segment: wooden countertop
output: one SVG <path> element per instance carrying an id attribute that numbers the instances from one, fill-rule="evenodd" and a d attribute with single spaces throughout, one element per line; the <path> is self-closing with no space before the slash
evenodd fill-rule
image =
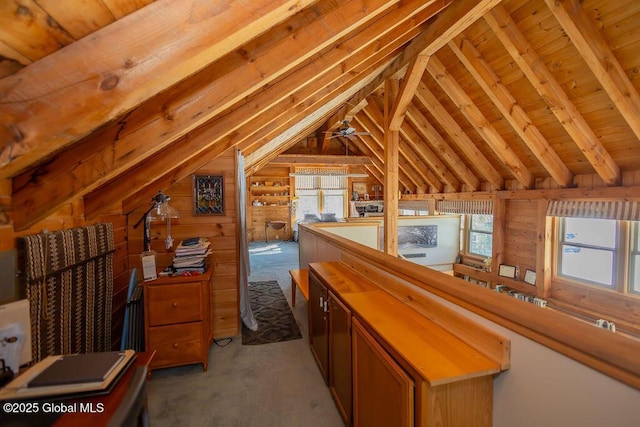
<path id="1" fill-rule="evenodd" d="M 434 386 L 477 377 L 496 374 L 501 372 L 500 364 L 486 356 L 456 336 L 398 300 L 345 264 L 338 262 L 310 263 L 310 269 L 322 280 L 324 284 L 350 308 L 355 316 L 364 321 L 373 332 L 384 341 L 382 344 L 393 350 L 423 378 L 429 383 Z"/>

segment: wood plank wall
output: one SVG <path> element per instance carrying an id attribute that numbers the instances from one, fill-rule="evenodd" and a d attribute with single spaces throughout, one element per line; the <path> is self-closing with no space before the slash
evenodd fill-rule
<path id="1" fill-rule="evenodd" d="M 16 249 L 17 245 L 17 238 L 27 235 L 40 233 L 44 230 L 55 231 L 88 225 L 100 222 L 111 222 L 114 226 L 114 238 L 116 249 L 114 260 L 114 279 L 112 321 L 112 349 L 119 349 L 121 337 L 127 291 L 129 279 L 129 267 L 128 262 L 126 217 L 119 212 L 119 207 L 115 206 L 99 217 L 94 221 L 85 221 L 82 199 L 78 199 L 62 208 L 42 221 L 24 231 L 16 233 L 10 221 L 11 213 L 7 213 L 9 224 L 0 225 L 0 251 Z"/>
<path id="2" fill-rule="evenodd" d="M 206 237 L 210 241 L 213 252 L 211 258 L 214 270 L 212 289 L 213 337 L 218 338 L 233 336 L 239 334 L 238 286 L 237 191 L 236 164 L 235 150 L 231 149 L 197 171 L 194 175 L 224 175 L 224 215 L 194 215 L 193 202 L 193 177 L 189 176 L 162 190 L 172 200 L 168 203 L 179 211 L 180 217 L 171 222 L 171 234 L 175 241 L 172 249 L 167 251 L 164 244 L 167 234 L 167 224 L 162 222 L 152 222 L 150 233 L 152 249 L 157 252 L 157 263 L 159 268 L 171 264 L 175 248 L 183 239 L 191 237 Z M 141 225 L 134 230 L 133 225 L 137 222 L 149 205 L 143 205 L 128 215 L 129 249 L 130 266 L 140 269 L 141 264 L 139 255 L 143 249 L 143 230 Z"/>
<path id="3" fill-rule="evenodd" d="M 505 208 L 504 247 L 502 251 L 503 256 L 502 263 L 510 265 L 519 266 L 521 276 L 524 275 L 525 269 L 535 270 L 536 265 L 537 205 L 537 201 L 507 200 Z"/>

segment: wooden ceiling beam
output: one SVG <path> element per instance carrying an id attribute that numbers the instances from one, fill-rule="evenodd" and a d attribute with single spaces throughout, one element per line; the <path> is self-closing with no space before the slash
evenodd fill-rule
<path id="1" fill-rule="evenodd" d="M 309 71 L 309 75 L 302 73 L 300 80 L 309 83 L 291 94 L 285 91 L 291 90 L 290 80 L 280 82 L 251 97 L 235 109 L 199 128 L 177 141 L 158 154 L 146 159 L 85 196 L 85 215 L 92 218 L 99 213 L 102 206 L 107 206 L 124 199 L 123 205 L 130 206 L 137 201 L 150 199 L 157 191 L 186 176 L 211 161 L 231 147 L 242 145 L 246 141 L 259 141 L 268 142 L 278 134 L 292 127 L 306 114 L 339 97 L 342 92 L 348 91 L 350 86 L 366 85 L 369 81 L 364 78 L 380 69 L 379 65 L 370 69 L 364 69 L 357 73 L 341 73 L 336 82 L 329 84 L 323 79 L 313 81 L 310 76 L 316 71 L 314 66 Z M 390 59 L 384 58 L 380 60 L 385 65 Z M 271 104 L 277 98 L 279 102 Z"/>
<path id="2" fill-rule="evenodd" d="M 343 48 L 327 50 L 289 75 L 262 89 L 259 95 L 268 91 L 269 95 L 261 96 L 255 100 L 251 98 L 245 100 L 235 109 L 200 129 L 192 131 L 190 137 L 196 134 L 209 135 L 210 141 L 203 141 L 200 149 L 188 155 L 196 155 L 217 140 L 224 140 L 224 136 L 236 132 L 245 132 L 245 127 L 252 127 L 256 124 L 254 118 L 259 116 L 261 125 L 273 126 L 273 118 L 280 114 L 291 114 L 293 108 L 309 107 L 309 97 L 322 98 L 322 94 L 341 86 L 350 77 L 346 72 L 351 66 L 355 72 L 366 73 L 368 61 L 376 61 L 420 32 L 418 25 L 427 20 L 435 11 L 417 0 L 411 0 L 382 17 L 387 19 L 370 25 L 342 44 Z M 85 178 L 83 182 L 71 182 L 61 188 L 53 188 L 43 192 L 55 201 L 65 200 L 61 194 L 64 190 L 71 197 L 87 192 L 109 181 L 101 175 L 106 172 L 105 159 L 111 159 L 112 152 L 123 153 L 118 165 L 108 178 L 112 179 L 126 166 L 129 175 L 130 158 L 124 154 L 136 150 L 149 150 L 146 137 L 152 140 L 164 137 L 157 131 L 148 132 L 156 124 L 152 119 L 142 130 L 146 135 L 134 131 L 115 139 L 106 137 L 104 144 L 91 143 L 92 154 L 79 156 L 71 150 L 65 155 L 77 163 L 76 167 L 85 171 L 76 175 Z M 181 122 L 185 127 L 191 126 L 192 114 L 181 114 L 172 117 L 171 129 L 178 130 Z M 59 170 L 58 175 L 63 175 L 71 169 L 66 161 L 58 168 L 48 165 L 48 176 L 54 173 L 52 169 Z M 34 182 L 28 177 L 24 182 L 40 185 L 55 181 L 38 176 L 44 182 Z M 193 102 L 205 102 L 207 98 L 204 93 Z M 413 26 L 406 26 L 405 19 L 411 20 Z M 165 128 L 167 138 L 174 134 Z M 183 156 L 172 154 L 174 161 Z M 274 55 L 278 56 L 279 49 L 274 47 Z M 376 40 L 375 35 L 382 33 L 382 37 Z M 24 191 L 28 195 L 32 195 L 33 191 Z M 249 62 L 246 67 L 254 67 Z M 113 167 L 114 163 L 107 163 Z"/>
<path id="3" fill-rule="evenodd" d="M 134 108 L 166 88 L 188 77 L 272 27 L 284 21 L 318 0 L 275 0 L 248 3 L 236 1 L 223 8 L 212 7 L 209 3 L 196 0 L 173 1 L 159 0 L 95 32 L 92 36 L 83 38 L 0 81 L 0 173 L 2 177 L 10 177 L 77 141 L 107 122 Z M 149 49 L 150 44 L 172 48 Z"/>
<path id="4" fill-rule="evenodd" d="M 520 184 L 526 189 L 532 189 L 535 183 L 534 177 L 513 151 L 508 144 L 486 118 L 470 97 L 455 80 L 449 73 L 441 62 L 434 55 L 427 65 L 427 70 L 472 125 Z"/>
<path id="5" fill-rule="evenodd" d="M 528 116 L 527 114 L 473 45 L 465 36 L 461 35 L 448 44 L 451 49 L 502 114 L 556 183 L 561 187 L 569 187 L 573 185 L 573 175 Z"/>
<path id="6" fill-rule="evenodd" d="M 419 83 L 424 73 L 426 64 L 429 59 L 427 55 L 421 54 L 410 63 L 402 81 L 397 100 L 394 104 L 391 114 L 389 128 L 393 131 L 399 131 L 404 120 L 407 109 L 410 104 Z"/>
<path id="7" fill-rule="evenodd" d="M 427 168 L 421 168 L 413 163 L 411 158 L 407 156 L 406 151 L 400 149 L 400 142 L 398 139 L 398 156 L 397 161 L 399 167 L 414 184 L 418 188 L 424 189 L 427 193 L 429 185 L 435 189 L 442 190 L 442 184 L 438 179 L 433 172 L 425 170 Z M 371 136 L 378 145 L 380 149 L 381 159 L 384 164 L 387 160 L 385 155 L 384 136 L 379 124 L 375 121 L 367 114 L 359 114 L 353 118 L 359 125 L 363 129 L 371 133 Z M 370 102 L 364 111 L 366 111 L 374 105 Z"/>
<path id="8" fill-rule="evenodd" d="M 479 189 L 480 185 L 480 181 L 466 165 L 433 126 L 419 110 L 414 104 L 409 106 L 407 113 L 408 121 L 416 131 L 422 141 L 430 145 L 432 149 L 436 151 L 447 165 L 449 169 L 461 179 L 467 186 L 470 191 L 475 191 Z"/>
<path id="9" fill-rule="evenodd" d="M 278 154 L 270 163 L 299 164 L 321 164 L 344 165 L 371 165 L 371 160 L 368 156 L 342 155 L 311 155 L 289 154 Z"/>
<path id="10" fill-rule="evenodd" d="M 640 141 L 640 95 L 611 50 L 608 44 L 596 27 L 592 20 L 588 17 L 580 3 L 575 0 L 545 0 L 547 5 L 593 73 L 610 97 L 616 107 Z"/>
<path id="11" fill-rule="evenodd" d="M 568 97 L 564 90 L 551 73 L 545 66 L 535 50 L 520 31 L 507 12 L 502 6 L 498 6 L 484 16 L 485 20 L 506 49 L 543 99 L 574 142 L 580 149 L 595 171 L 606 184 L 611 186 L 620 185 L 622 176 L 619 168 L 611 156 L 606 150 L 594 132 L 589 126 L 585 119 Z"/>
<path id="12" fill-rule="evenodd" d="M 364 153 L 368 155 L 372 158 L 373 164 L 379 168 L 383 176 L 383 185 L 384 183 L 384 173 L 385 169 L 384 164 L 384 151 L 382 142 L 378 141 L 371 135 L 359 135 L 354 142 L 359 149 Z M 403 169 L 399 169 L 398 181 L 405 189 L 414 190 L 418 188 L 419 184 L 414 181 Z M 354 121 L 361 125 L 358 120 L 358 116 L 354 117 Z"/>
<path id="13" fill-rule="evenodd" d="M 334 79 L 340 79 L 347 73 L 364 73 L 375 64 L 379 63 L 380 58 L 387 57 L 391 51 L 409 43 L 409 47 L 402 48 L 402 53 L 384 70 L 355 96 L 347 101 L 349 104 L 358 106 L 366 97 L 383 83 L 386 75 L 395 69 L 404 67 L 413 56 L 404 54 L 413 46 L 413 40 L 421 36 L 431 26 L 426 22 L 444 8 L 451 0 L 443 0 L 426 3 L 419 0 L 404 1 L 395 9 L 380 19 L 368 26 L 359 34 L 341 42 L 340 49 L 333 49 L 313 59 L 314 74 L 306 75 L 307 79 L 314 81 L 324 77 L 328 72 L 334 77 L 325 80 L 325 85 L 329 87 L 336 84 Z M 252 140 L 240 146 L 243 152 L 251 152 L 252 146 L 258 146 L 266 141 Z M 304 87 L 305 82 L 294 82 Z M 304 98 L 295 98 L 302 104 Z M 345 55 L 348 51 L 352 56 Z M 286 81 L 291 82 L 289 76 Z"/>
<path id="14" fill-rule="evenodd" d="M 363 142 L 361 138 L 354 138 L 353 142 L 356 147 L 363 153 L 368 156 L 372 160 L 372 164 L 368 166 L 365 166 L 370 174 L 382 185 L 384 185 L 384 170 L 382 162 L 380 161 L 367 145 Z M 400 182 L 405 188 L 405 185 L 401 178 Z"/>
<path id="15" fill-rule="evenodd" d="M 504 181 L 502 177 L 453 118 L 423 82 L 421 82 L 416 93 L 416 98 L 426 110 L 432 114 L 436 121 L 438 121 L 449 137 L 460 149 L 464 153 L 468 160 L 489 183 L 493 188 L 498 189 L 504 188 Z"/>
<path id="16" fill-rule="evenodd" d="M 401 150 L 405 158 L 414 160 L 409 163 L 414 163 L 414 167 L 435 190 L 442 191 L 442 182 L 459 191 L 459 183 L 455 177 L 451 174 L 434 153 L 422 144 L 419 143 L 420 139 L 413 131 L 402 126 L 399 132 L 405 144 L 401 144 Z M 365 113 L 371 120 L 371 122 L 377 124 L 382 122 L 383 116 L 378 107 L 372 103 L 365 108 Z M 420 159 L 424 160 L 424 164 L 419 164 L 414 161 Z M 411 139 L 414 141 L 406 141 Z"/>
<path id="17" fill-rule="evenodd" d="M 414 129 L 405 122 L 400 131 L 402 139 L 415 154 L 415 158 L 423 161 L 425 165 L 429 167 L 429 170 L 433 172 L 440 182 L 442 182 L 455 191 L 461 191 L 460 182 L 442 161 L 434 151 L 430 149 Z"/>

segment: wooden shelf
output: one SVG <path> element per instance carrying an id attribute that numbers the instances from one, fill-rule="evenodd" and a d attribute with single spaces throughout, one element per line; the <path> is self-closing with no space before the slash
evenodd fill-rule
<path id="1" fill-rule="evenodd" d="M 493 282 L 494 277 L 491 273 L 469 266 L 462 264 L 453 264 L 453 272 L 462 275 L 466 275 L 475 279 L 490 283 Z"/>
<path id="2" fill-rule="evenodd" d="M 523 281 L 516 280 L 505 277 L 499 276 L 496 275 L 495 280 L 494 279 L 496 285 L 504 285 L 510 288 L 526 294 L 532 296 L 536 296 L 536 287 L 527 283 Z"/>
<path id="3" fill-rule="evenodd" d="M 289 168 L 286 168 L 286 176 L 283 169 L 281 176 L 271 170 L 264 175 L 253 176 L 250 178 L 249 189 L 251 208 L 248 216 L 250 221 L 250 234 L 252 240 L 266 240 L 264 224 L 268 221 L 283 221 L 287 222 L 286 235 L 282 236 L 286 240 L 290 239 L 292 235 L 291 219 L 290 214 L 292 193 L 291 189 L 289 173 Z M 257 206 L 252 204 L 257 201 L 263 203 Z M 253 185 L 257 183 L 261 185 Z"/>

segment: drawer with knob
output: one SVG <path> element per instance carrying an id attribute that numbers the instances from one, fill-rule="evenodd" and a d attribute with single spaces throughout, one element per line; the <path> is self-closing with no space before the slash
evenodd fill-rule
<path id="1" fill-rule="evenodd" d="M 152 364 L 153 367 L 158 367 L 170 365 L 176 365 L 192 363 L 198 363 L 201 359 L 202 351 L 201 322 L 187 324 L 169 325 L 149 328 L 149 344 L 156 352 Z"/>
<path id="2" fill-rule="evenodd" d="M 151 287 L 147 288 L 149 303 L 149 326 L 155 326 L 196 321 L 203 320 L 201 306 L 200 285 L 196 283 L 194 284 L 180 284 Z"/>

